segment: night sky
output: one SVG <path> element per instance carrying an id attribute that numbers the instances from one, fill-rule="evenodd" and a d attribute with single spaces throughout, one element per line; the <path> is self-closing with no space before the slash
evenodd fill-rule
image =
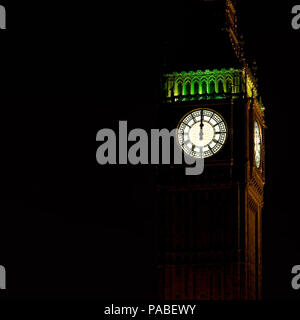
<path id="1" fill-rule="evenodd" d="M 1 211 L 2 220 L 0 265 L 6 265 L 8 276 L 7 297 L 47 298 L 52 297 L 71 298 L 130 299 L 134 300 L 155 298 L 156 253 L 155 179 L 153 166 L 122 166 L 102 167 L 92 162 L 97 146 L 92 146 L 97 131 L 103 128 L 117 128 L 119 120 L 128 120 L 129 128 L 155 128 L 159 114 L 155 105 L 159 101 L 160 75 L 165 62 L 164 57 L 166 44 L 195 11 L 195 7 L 187 5 L 164 7 L 147 2 L 138 6 L 129 4 L 105 6 L 95 9 L 83 4 L 81 8 L 30 3 L 17 5 L 7 4 L 8 18 L 8 30 L 0 33 L 1 49 L 1 118 L 3 177 L 5 206 Z M 257 1 L 244 1 L 241 10 L 241 25 L 250 57 L 257 60 L 260 91 L 266 107 L 267 137 L 267 166 L 265 206 L 263 214 L 263 235 L 264 299 L 299 299 L 299 293 L 292 290 L 290 285 L 292 265 L 300 264 L 298 192 L 299 170 L 298 144 L 300 31 L 292 31 L 290 10 L 295 3 L 281 0 L 264 7 Z M 204 46 L 195 40 L 187 50 L 196 50 Z"/>

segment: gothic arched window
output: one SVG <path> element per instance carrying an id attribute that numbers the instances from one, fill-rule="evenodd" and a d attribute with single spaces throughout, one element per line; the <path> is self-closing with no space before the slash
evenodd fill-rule
<path id="1" fill-rule="evenodd" d="M 207 92 L 207 85 L 206 81 L 203 81 L 201 84 L 201 92 L 202 94 L 206 94 Z"/>
<path id="2" fill-rule="evenodd" d="M 209 92 L 210 94 L 214 94 L 215 92 L 215 82 L 213 81 L 211 81 L 209 85 Z"/>
<path id="3" fill-rule="evenodd" d="M 199 93 L 199 83 L 198 82 L 194 82 L 194 95 L 200 94 Z"/>
<path id="4" fill-rule="evenodd" d="M 226 93 L 232 93 L 232 84 L 231 80 L 226 80 Z"/>
<path id="5" fill-rule="evenodd" d="M 177 83 L 177 92 L 178 96 L 181 96 L 182 95 L 183 87 L 181 82 Z"/>
<path id="6" fill-rule="evenodd" d="M 190 82 L 187 82 L 185 85 L 185 95 L 190 95 L 191 93 L 191 86 Z"/>
<path id="7" fill-rule="evenodd" d="M 223 94 L 224 93 L 224 89 L 223 82 L 224 81 L 220 80 L 218 82 L 218 92 L 219 94 Z"/>

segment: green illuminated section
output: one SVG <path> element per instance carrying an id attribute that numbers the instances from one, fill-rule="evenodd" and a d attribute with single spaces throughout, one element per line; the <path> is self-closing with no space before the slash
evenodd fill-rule
<path id="1" fill-rule="evenodd" d="M 226 94 L 235 94 L 240 92 L 241 88 L 241 81 L 242 71 L 235 69 L 224 69 L 218 70 L 214 70 L 196 71 L 169 74 L 165 75 L 165 90 L 167 98 L 180 97 L 186 100 L 195 100 L 194 98 L 200 95 L 213 95 L 217 98 L 222 98 L 226 96 Z"/>
<path id="2" fill-rule="evenodd" d="M 164 96 L 166 100 L 172 102 L 189 101 L 213 99 L 224 99 L 230 97 L 236 97 L 242 94 L 246 97 L 255 99 L 258 98 L 258 94 L 256 86 L 251 79 L 251 78 L 247 73 L 246 69 L 239 69 L 229 68 L 231 69 L 211 70 L 202 70 L 186 72 L 176 72 L 164 75 Z M 260 99 L 260 110 L 265 111 Z"/>

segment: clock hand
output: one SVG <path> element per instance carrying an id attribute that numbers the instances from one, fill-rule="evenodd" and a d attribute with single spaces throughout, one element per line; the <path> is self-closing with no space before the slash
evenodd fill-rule
<path id="1" fill-rule="evenodd" d="M 200 129 L 200 142 L 203 140 L 203 125 L 204 127 L 203 120 L 203 110 L 202 108 L 201 113 Z M 203 158 L 203 145 L 202 147 L 200 143 L 200 157 L 201 158 Z"/>
<path id="2" fill-rule="evenodd" d="M 203 120 L 203 110 L 201 110 L 201 114 L 200 129 L 200 141 L 203 140 L 203 125 L 204 127 Z"/>

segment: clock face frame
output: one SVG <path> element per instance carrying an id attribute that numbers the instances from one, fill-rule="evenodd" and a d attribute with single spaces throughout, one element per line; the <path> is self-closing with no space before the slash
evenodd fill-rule
<path id="1" fill-rule="evenodd" d="M 228 136 L 228 127 L 223 117 L 217 112 L 208 108 L 198 108 L 187 113 L 180 121 L 177 128 L 177 141 L 179 145 L 185 153 L 194 158 L 208 158 L 218 153 L 223 148 Z M 201 118 L 203 126 L 202 133 L 202 137 L 200 140 L 200 130 Z"/>
<path id="2" fill-rule="evenodd" d="M 255 164 L 258 169 L 260 168 L 261 164 L 261 140 L 262 142 L 261 130 L 259 125 L 257 121 L 254 121 L 254 154 Z"/>

